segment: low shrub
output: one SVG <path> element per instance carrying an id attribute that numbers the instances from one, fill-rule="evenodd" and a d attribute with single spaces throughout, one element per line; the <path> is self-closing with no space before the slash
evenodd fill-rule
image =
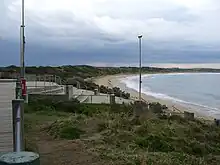
<path id="1" fill-rule="evenodd" d="M 78 121 L 74 118 L 70 118 L 68 119 L 58 120 L 51 124 L 47 129 L 47 130 L 51 136 L 52 135 L 55 138 L 60 138 L 67 139 L 71 140 L 80 138 L 80 135 L 84 133 L 85 132 L 77 127 L 77 123 Z"/>
<path id="2" fill-rule="evenodd" d="M 73 139 L 79 139 L 81 134 L 83 133 L 83 131 L 75 127 L 71 126 L 67 126 L 60 129 L 60 138 L 72 140 Z"/>
<path id="3" fill-rule="evenodd" d="M 163 105 L 157 102 L 158 103 L 155 102 L 153 102 L 149 104 L 149 106 L 150 110 L 154 113 L 162 113 L 163 111 L 168 109 L 169 108 L 165 105 Z"/>
<path id="4" fill-rule="evenodd" d="M 136 144 L 143 148 L 147 149 L 150 152 L 169 152 L 173 151 L 173 148 L 170 142 L 169 144 L 169 141 L 167 141 L 161 137 L 157 135 L 149 135 L 145 137 L 138 137 L 135 142 L 136 142 Z"/>

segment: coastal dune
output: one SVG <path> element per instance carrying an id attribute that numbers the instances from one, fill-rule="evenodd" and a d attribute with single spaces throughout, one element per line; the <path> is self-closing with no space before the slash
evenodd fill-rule
<path id="1" fill-rule="evenodd" d="M 207 116 L 199 113 L 199 110 L 186 105 L 181 104 L 177 102 L 170 100 L 161 99 L 142 93 L 142 99 L 143 99 L 148 102 L 159 102 L 159 103 L 167 106 L 169 110 L 181 113 L 184 113 L 184 111 L 190 112 L 194 113 L 197 118 L 201 118 L 207 120 L 213 120 L 213 117 Z M 130 93 L 131 97 L 131 99 L 138 99 L 138 95 L 139 95 L 137 91 L 131 88 L 128 88 L 125 83 L 122 83 L 121 80 L 131 76 L 136 76 L 138 75 L 130 74 L 124 74 L 122 75 L 113 75 L 101 77 L 95 79 L 94 82 L 99 85 L 103 85 L 108 87 L 110 88 L 114 87 L 118 87 L 122 90 L 127 92 Z"/>

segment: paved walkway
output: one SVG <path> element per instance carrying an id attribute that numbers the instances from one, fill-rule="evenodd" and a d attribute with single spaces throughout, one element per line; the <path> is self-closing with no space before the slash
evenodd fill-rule
<path id="1" fill-rule="evenodd" d="M 16 99 L 15 98 L 15 92 L 16 84 L 16 80 L 8 79 L 0 79 L 0 153 L 3 152 L 9 152 L 13 151 L 13 134 L 12 115 L 12 100 Z M 44 86 L 49 86 L 54 85 L 59 87 L 57 84 L 49 82 L 27 82 L 28 89 L 29 88 L 34 88 Z"/>
<path id="2" fill-rule="evenodd" d="M 12 100 L 15 99 L 15 88 L 16 84 L 15 81 L 11 80 L 4 80 L 0 79 L 0 152 L 9 152 L 13 151 L 13 136 L 12 117 Z"/>

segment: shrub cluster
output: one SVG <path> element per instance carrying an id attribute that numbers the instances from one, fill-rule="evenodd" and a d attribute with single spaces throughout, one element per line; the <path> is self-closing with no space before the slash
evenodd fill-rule
<path id="1" fill-rule="evenodd" d="M 80 87 L 82 89 L 90 90 L 95 91 L 93 90 L 98 89 L 100 93 L 109 94 L 115 94 L 115 96 L 124 98 L 125 99 L 129 99 L 130 97 L 130 93 L 128 93 L 124 91 L 123 92 L 120 88 L 116 87 L 110 88 L 102 85 L 100 86 L 90 81 L 83 81 L 85 80 L 79 77 L 74 77 L 76 78 L 68 79 L 65 83 L 68 85 L 73 85 L 75 87 Z"/>
<path id="2" fill-rule="evenodd" d="M 158 117 L 150 118 L 146 120 L 136 119 L 134 123 L 133 111 L 136 105 L 111 105 L 101 104 L 97 105 L 91 104 L 81 104 L 75 100 L 71 101 L 61 101 L 45 98 L 31 98 L 28 106 L 29 108 L 29 112 L 48 111 L 68 112 L 68 117 L 58 119 L 47 127 L 47 132 L 55 138 L 68 139 L 81 139 L 87 141 L 91 138 L 92 140 L 92 150 L 99 154 L 102 158 L 106 158 L 114 162 L 118 162 L 114 164 L 141 164 L 143 160 L 140 161 L 140 155 L 147 155 L 147 164 L 156 164 L 160 165 L 179 164 L 189 165 L 196 164 L 209 164 L 213 165 L 218 164 L 217 158 L 220 153 L 220 128 L 195 119 L 190 121 L 181 117 L 182 116 L 161 117 L 160 113 L 164 114 L 163 112 L 167 107 L 158 103 L 151 103 L 149 110 Z M 143 115 L 148 115 L 147 113 Z"/>

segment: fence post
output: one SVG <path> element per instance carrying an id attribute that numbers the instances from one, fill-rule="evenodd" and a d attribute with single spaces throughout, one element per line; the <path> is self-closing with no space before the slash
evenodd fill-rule
<path id="1" fill-rule="evenodd" d="M 36 76 L 35 83 L 35 89 L 37 86 L 37 78 Z"/>
<path id="2" fill-rule="evenodd" d="M 56 79 L 56 75 L 54 75 L 54 81 L 57 85 L 58 84 Z M 61 85 L 61 84 L 60 83 L 60 85 Z"/>
<path id="3" fill-rule="evenodd" d="M 94 89 L 94 95 L 98 95 L 99 93 L 98 94 L 98 89 Z"/>
<path id="4" fill-rule="evenodd" d="M 31 152 L 14 152 L 10 153 L 7 153 L 0 156 L 0 165 L 40 165 L 40 161 L 39 154 Z"/>
<path id="5" fill-rule="evenodd" d="M 60 76 L 58 76 L 59 80 L 59 85 L 62 85 L 62 81 Z"/>
<path id="6" fill-rule="evenodd" d="M 14 152 L 17 152 L 24 151 L 24 115 L 24 100 L 22 99 L 15 99 L 17 100 L 12 100 L 12 108 L 13 126 L 13 148 Z"/>
<path id="7" fill-rule="evenodd" d="M 73 98 L 73 86 L 71 85 L 66 85 L 65 88 L 65 93 L 69 101 L 70 100 Z"/>
<path id="8" fill-rule="evenodd" d="M 50 81 L 50 90 L 52 90 L 52 80 L 53 76 L 52 78 L 53 74 L 52 76 L 50 75 L 49 79 L 50 77 L 49 83 Z"/>
<path id="9" fill-rule="evenodd" d="M 45 89 L 46 83 L 46 77 L 44 73 L 44 89 L 47 90 Z"/>

